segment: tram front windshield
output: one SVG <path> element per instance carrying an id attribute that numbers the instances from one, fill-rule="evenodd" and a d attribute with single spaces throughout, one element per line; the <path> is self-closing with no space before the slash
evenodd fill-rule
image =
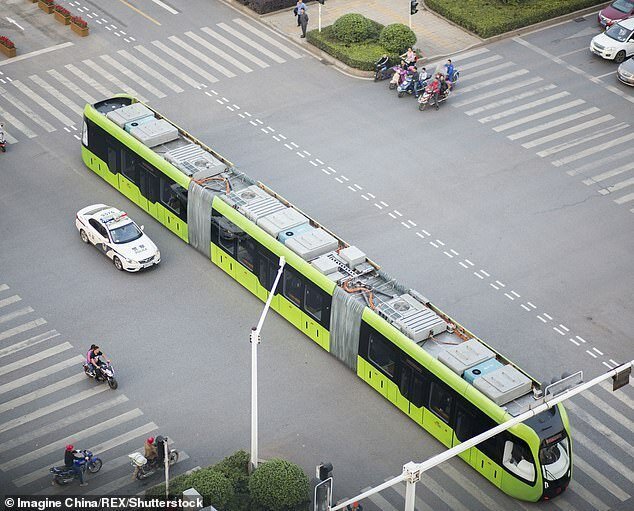
<path id="1" fill-rule="evenodd" d="M 562 478 L 566 475 L 570 466 L 570 442 L 564 431 L 548 438 L 542 442 L 539 452 L 539 458 L 545 479 L 552 481 Z"/>

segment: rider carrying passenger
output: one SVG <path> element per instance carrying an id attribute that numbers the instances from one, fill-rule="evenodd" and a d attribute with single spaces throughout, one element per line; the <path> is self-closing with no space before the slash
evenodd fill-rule
<path id="1" fill-rule="evenodd" d="M 144 445 L 144 455 L 148 462 L 148 464 L 153 464 L 156 462 L 158 454 L 157 453 L 157 447 L 154 442 L 155 441 L 154 437 L 148 437 Z"/>
<path id="2" fill-rule="evenodd" d="M 85 459 L 83 451 L 79 450 L 75 450 L 73 444 L 66 445 L 65 451 L 64 462 L 66 467 L 71 468 L 78 475 L 80 482 L 80 486 L 86 486 L 88 483 L 84 481 Z"/>
<path id="3" fill-rule="evenodd" d="M 99 357 L 105 357 L 104 353 L 100 351 L 100 349 L 96 344 L 92 344 L 89 351 L 87 352 L 86 359 L 90 375 L 96 375 L 96 371 L 99 366 L 105 364 Z M 107 360 L 108 364 L 110 361 L 108 358 Z"/>

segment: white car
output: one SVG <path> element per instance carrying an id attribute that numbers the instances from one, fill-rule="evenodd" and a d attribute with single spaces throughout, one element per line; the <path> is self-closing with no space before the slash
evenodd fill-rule
<path id="1" fill-rule="evenodd" d="M 590 46 L 591 51 L 605 59 L 613 60 L 617 63 L 623 62 L 626 58 L 634 54 L 634 18 L 630 18 L 614 24 L 603 33 L 596 36 L 592 39 Z"/>
<path id="2" fill-rule="evenodd" d="M 83 242 L 93 244 L 112 260 L 115 267 L 119 270 L 134 272 L 158 264 L 160 260 L 160 252 L 156 246 L 143 231 L 143 226 L 140 227 L 128 217 L 126 213 L 115 208 L 102 204 L 96 204 L 84 208 L 76 213 L 76 226 Z"/>

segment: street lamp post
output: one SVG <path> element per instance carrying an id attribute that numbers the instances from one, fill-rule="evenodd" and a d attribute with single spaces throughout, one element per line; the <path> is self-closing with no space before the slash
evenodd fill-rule
<path id="1" fill-rule="evenodd" d="M 282 274 L 285 263 L 285 258 L 281 256 L 279 262 L 279 266 L 276 277 L 261 315 L 257 326 L 252 328 L 250 333 L 251 351 L 251 447 L 250 472 L 254 471 L 258 465 L 258 397 L 257 384 L 257 347 L 260 341 L 260 332 L 274 294 Z"/>

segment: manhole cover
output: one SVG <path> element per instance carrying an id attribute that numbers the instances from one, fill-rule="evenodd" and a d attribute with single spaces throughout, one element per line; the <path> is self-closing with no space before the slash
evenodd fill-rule
<path id="1" fill-rule="evenodd" d="M 575 19 L 574 18 L 574 22 L 577 22 L 578 23 L 586 21 L 584 17 L 580 17 Z"/>

